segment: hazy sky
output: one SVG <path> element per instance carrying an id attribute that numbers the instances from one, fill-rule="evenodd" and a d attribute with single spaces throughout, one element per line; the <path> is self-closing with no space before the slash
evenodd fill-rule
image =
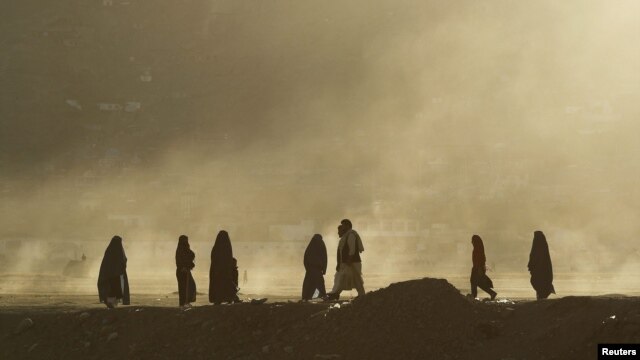
<path id="1" fill-rule="evenodd" d="M 0 12 L 6 15 L 0 27 L 0 188 L 2 199 L 0 233 L 4 238 L 32 237 L 109 239 L 113 233 L 149 237 L 188 233 L 212 239 L 220 227 L 238 228 L 242 238 L 259 238 L 271 224 L 316 220 L 316 231 L 333 231 L 333 222 L 344 217 L 364 219 L 414 219 L 428 230 L 434 223 L 470 232 L 507 230 L 528 238 L 534 229 L 549 229 L 567 240 L 557 247 L 567 252 L 587 245 L 633 247 L 638 230 L 639 126 L 640 57 L 640 4 L 636 1 L 349 1 L 347 5 L 338 1 L 132 1 L 128 5 L 66 0 L 54 2 L 34 1 L 2 2 Z M 99 104 L 117 104 L 113 111 L 100 110 Z"/>

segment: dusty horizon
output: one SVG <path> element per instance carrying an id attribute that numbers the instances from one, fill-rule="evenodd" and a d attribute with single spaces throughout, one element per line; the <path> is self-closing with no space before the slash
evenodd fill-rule
<path id="1" fill-rule="evenodd" d="M 526 263 L 534 229 L 546 232 L 556 271 L 577 276 L 596 273 L 609 274 L 612 288 L 624 289 L 625 276 L 640 270 L 638 190 L 640 149 L 637 99 L 640 92 L 640 3 L 633 1 L 602 1 L 517 3 L 509 1 L 368 1 L 308 3 L 194 0 L 177 3 L 169 1 L 93 2 L 66 0 L 52 4 L 40 1 L 1 4 L 0 12 L 11 15 L 0 27 L 0 273 L 54 273 L 84 252 L 98 264 L 111 235 L 122 235 L 131 267 L 142 276 L 173 271 L 172 257 L 179 234 L 188 234 L 197 250 L 197 272 L 208 268 L 210 250 L 218 230 L 229 230 L 241 268 L 274 270 L 273 259 L 283 254 L 282 269 L 299 269 L 303 251 L 314 232 L 324 235 L 331 265 L 337 240 L 335 230 L 341 218 L 350 218 L 365 241 L 364 272 L 393 274 L 391 280 L 434 273 L 466 276 L 470 267 L 471 235 L 478 234 L 485 240 L 488 262 L 499 273 L 526 273 Z M 302 277 L 293 274 L 281 287 L 297 287 Z M 579 293 L 588 285 L 568 283 Z M 636 285 L 627 286 L 628 292 L 637 292 Z"/>

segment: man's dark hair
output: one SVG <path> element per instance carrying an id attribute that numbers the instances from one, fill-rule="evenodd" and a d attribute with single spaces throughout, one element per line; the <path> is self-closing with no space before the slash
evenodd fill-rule
<path id="1" fill-rule="evenodd" d="M 341 222 L 341 224 L 345 226 L 348 230 L 352 229 L 352 224 L 350 220 L 348 219 L 343 219 Z"/>

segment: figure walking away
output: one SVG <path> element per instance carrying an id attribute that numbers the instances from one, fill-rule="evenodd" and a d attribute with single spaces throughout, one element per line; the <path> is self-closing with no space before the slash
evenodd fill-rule
<path id="1" fill-rule="evenodd" d="M 225 302 L 238 302 L 240 301 L 237 295 L 238 289 L 238 274 L 237 261 L 233 257 L 232 248 L 229 235 L 226 231 L 222 230 L 217 235 L 211 254 L 210 280 L 209 289 L 209 300 L 211 303 L 218 304 Z"/>
<path id="2" fill-rule="evenodd" d="M 97 286 L 98 286 L 99 298 L 108 308 L 115 308 L 120 300 L 124 305 L 130 305 L 130 299 L 128 277 L 126 272 L 127 260 L 122 243 L 122 238 L 116 235 L 111 240 L 105 252 L 100 268 Z"/>
<path id="3" fill-rule="evenodd" d="M 319 297 L 323 298 L 326 294 L 325 284 L 323 275 L 326 273 L 327 263 L 327 252 L 325 244 L 320 234 L 315 234 L 310 241 L 304 254 L 304 266 L 306 271 L 303 283 L 302 294 L 302 300 L 305 301 L 311 300 L 316 290 L 318 289 Z"/>
<path id="4" fill-rule="evenodd" d="M 338 227 L 338 234 L 340 238 L 337 251 L 337 261 L 336 274 L 334 280 L 334 285 L 332 291 L 325 296 L 326 301 L 338 300 L 340 295 L 341 291 L 346 290 L 356 289 L 359 297 L 365 294 L 362 275 L 362 264 L 360 254 L 364 249 L 361 238 L 357 232 L 353 230 L 351 221 L 345 218 Z"/>
<path id="5" fill-rule="evenodd" d="M 491 296 L 491 300 L 494 300 L 497 294 L 493 289 L 492 291 L 493 285 L 492 281 L 486 274 L 486 258 L 482 239 L 477 235 L 472 235 L 472 242 L 473 247 L 472 258 L 472 263 L 473 265 L 470 278 L 471 288 L 471 294 L 473 298 L 476 298 L 478 293 L 477 289 L 478 287 L 489 294 Z"/>
<path id="6" fill-rule="evenodd" d="M 542 231 L 535 231 L 528 265 L 528 268 L 531 274 L 531 284 L 535 290 L 538 300 L 547 298 L 552 293 L 556 294 L 553 284 L 553 273 L 548 244 L 545 236 Z"/>
<path id="7" fill-rule="evenodd" d="M 195 266 L 194 260 L 195 258 L 195 254 L 190 248 L 187 235 L 181 235 L 179 238 L 175 256 L 176 266 L 176 277 L 178 282 L 179 304 L 180 308 L 186 308 L 191 307 L 191 303 L 196 301 L 196 285 L 193 277 L 191 271 Z"/>

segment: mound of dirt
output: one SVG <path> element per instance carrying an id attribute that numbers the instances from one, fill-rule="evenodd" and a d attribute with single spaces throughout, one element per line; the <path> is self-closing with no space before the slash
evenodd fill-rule
<path id="1" fill-rule="evenodd" d="M 470 301 L 444 279 L 421 279 L 392 284 L 387 288 L 372 292 L 350 304 L 340 305 L 340 309 L 330 308 L 325 314 L 316 317 L 307 323 L 302 334 L 313 333 L 313 342 L 324 346 L 333 353 L 338 353 L 350 358 L 376 359 L 397 356 L 401 358 L 438 358 L 443 359 L 455 352 L 463 352 L 477 340 L 487 337 L 477 323 L 490 321 L 492 310 L 475 301 Z M 309 352 L 302 351 L 305 356 L 317 351 L 313 346 L 309 346 Z M 306 342 L 298 340 L 297 344 L 304 350 Z"/>

